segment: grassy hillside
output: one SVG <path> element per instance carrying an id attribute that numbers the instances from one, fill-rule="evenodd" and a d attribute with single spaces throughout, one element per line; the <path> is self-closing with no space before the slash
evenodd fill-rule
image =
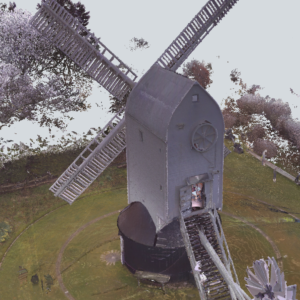
<path id="1" fill-rule="evenodd" d="M 55 269 L 60 250 L 69 237 L 83 225 L 105 214 L 119 210 L 127 206 L 126 169 L 112 165 L 101 175 L 73 205 L 69 205 L 59 198 L 55 198 L 49 190 L 51 183 L 34 188 L 0 195 L 0 222 L 7 221 L 13 229 L 8 239 L 0 245 L 0 260 L 11 243 L 26 227 L 41 218 L 24 232 L 11 248 L 4 259 L 0 273 L 0 295 L 5 299 L 37 300 L 50 298 L 56 300 L 67 299 L 57 280 Z M 222 216 L 223 228 L 241 286 L 245 289 L 246 266 L 251 266 L 254 260 L 276 255 L 270 243 L 256 230 L 238 219 L 224 214 L 226 213 L 240 217 L 260 229 L 272 239 L 280 251 L 287 285 L 295 284 L 300 285 L 300 259 L 299 255 L 300 243 L 300 223 L 296 223 L 289 215 L 276 211 L 275 206 L 300 217 L 300 186 L 277 173 L 277 183 L 273 182 L 273 170 L 262 166 L 259 161 L 246 152 L 240 155 L 233 152 L 224 160 L 224 169 L 223 212 Z M 199 299 L 196 288 L 187 287 L 183 289 L 168 289 L 166 296 L 158 289 L 145 286 L 137 287 L 136 279 L 118 262 L 114 265 L 105 265 L 100 256 L 112 250 L 119 250 L 118 231 L 116 225 L 117 213 L 94 223 L 83 230 L 70 242 L 64 251 L 61 263 L 62 277 L 65 287 L 75 299 L 194 299 Z M 18 276 L 19 265 L 26 269 L 29 277 L 22 281 Z M 47 281 L 45 276 L 52 277 L 51 291 L 46 291 Z M 39 284 L 35 285 L 30 280 L 36 273 L 39 278 Z M 232 142 L 225 140 L 225 145 L 233 151 Z M 66 162 L 62 161 L 61 169 L 66 169 Z M 43 280 L 43 289 L 40 281 Z"/>
<path id="2" fill-rule="evenodd" d="M 278 173 L 276 183 L 273 182 L 273 169 L 262 166 L 261 162 L 246 152 L 240 155 L 234 152 L 227 156 L 224 162 L 223 193 L 223 211 L 242 218 L 259 228 L 273 240 L 278 248 L 282 257 L 283 266 L 286 280 L 288 285 L 295 284 L 300 284 L 300 258 L 299 254 L 300 240 L 300 223 L 296 223 L 289 215 L 276 210 L 274 206 L 291 213 L 300 218 L 300 187 L 290 180 L 279 174 Z M 245 265 L 252 266 L 253 260 L 266 257 L 257 245 L 258 238 L 251 238 L 251 234 L 257 235 L 261 240 L 261 235 L 251 229 L 244 223 L 231 219 L 231 226 L 224 229 L 226 237 L 234 262 L 239 274 L 244 274 L 241 278 L 244 285 Z M 231 142 L 225 141 L 225 143 L 230 150 L 234 149 Z M 276 258 L 272 249 L 268 255 L 272 255 Z M 268 203 L 269 205 L 261 203 L 263 202 Z M 246 233 L 250 230 L 252 233 Z"/>

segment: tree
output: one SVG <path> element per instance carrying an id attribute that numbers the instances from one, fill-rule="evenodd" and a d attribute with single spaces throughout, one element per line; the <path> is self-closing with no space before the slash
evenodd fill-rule
<path id="1" fill-rule="evenodd" d="M 61 129 L 67 128 L 62 120 L 52 118 L 50 114 L 56 110 L 62 112 L 66 118 L 73 119 L 66 115 L 69 111 L 86 110 L 89 106 L 84 103 L 91 89 L 92 79 L 60 50 L 46 40 L 33 28 L 28 23 L 31 17 L 29 12 L 16 9 L 16 3 L 8 5 L 0 3 L 0 45 L 5 46 L 0 48 L 0 63 L 1 67 L 0 76 L 0 129 L 4 126 L 10 126 L 15 121 L 26 119 L 38 122 L 37 112 L 43 112 L 40 121 L 40 126 L 49 126 L 53 125 Z M 56 146 L 49 146 L 49 140 L 43 139 L 39 136 L 37 140 L 40 145 L 35 148 L 30 142 L 30 147 L 21 142 L 7 147 L 8 155 L 3 153 L 6 144 L 14 141 L 0 138 L 0 164 L 7 160 L 21 158 L 19 157 L 45 152 L 62 151 L 71 146 L 75 148 L 84 146 L 91 140 L 86 137 L 93 134 L 89 130 L 87 134 L 83 134 L 83 138 L 71 137 L 71 139 L 62 137 Z M 85 7 L 79 1 L 76 5 L 69 0 L 55 0 L 78 20 L 84 26 L 88 26 L 89 12 L 85 12 Z M 98 42 L 91 36 L 88 41 L 99 50 Z M 86 29 L 78 33 L 85 37 L 90 30 Z M 55 135 L 51 135 L 51 129 L 49 128 L 50 137 L 54 139 Z M 98 129 L 90 128 L 97 132 L 101 130 L 100 126 Z M 48 79 L 48 82 L 40 82 L 44 79 Z M 48 146 L 48 150 L 41 149 Z M 41 8 L 39 3 L 37 9 Z"/>
<path id="2" fill-rule="evenodd" d="M 71 118 L 66 114 L 71 111 L 82 111 L 90 108 L 90 104 L 86 105 L 85 100 L 90 95 L 92 80 L 85 72 L 50 42 L 42 36 L 33 28 L 28 23 L 32 16 L 29 12 L 16 9 L 15 3 L 12 3 L 6 12 L 6 4 L 0 4 L 0 60 L 1 64 L 0 109 L 0 121 L 3 125 L 0 126 L 0 130 L 3 126 L 9 126 L 16 121 L 20 121 L 26 119 L 38 122 L 37 113 L 43 113 L 39 121 L 40 126 L 49 126 L 53 125 L 61 129 L 67 127 L 63 121 L 49 116 L 55 111 L 63 112 L 64 117 Z M 79 1 L 76 5 L 69 0 L 56 0 L 62 5 L 85 26 L 88 24 L 89 12 L 86 13 L 84 6 Z M 90 38 L 89 42 L 99 49 L 99 47 L 94 39 Z M 88 34 L 88 30 L 80 33 L 83 37 Z M 46 83 L 41 82 L 42 79 L 49 79 Z M 51 74 L 46 75 L 46 72 Z"/>
<path id="3" fill-rule="evenodd" d="M 14 10 L 16 6 L 15 2 L 12 3 L 11 2 L 8 8 L 8 11 L 14 11 Z M 0 8 L 2 12 L 4 12 L 7 6 L 8 5 L 4 4 L 0 3 Z"/>
<path id="4" fill-rule="evenodd" d="M 300 95 L 298 95 L 298 94 L 294 92 L 292 88 L 290 88 L 291 93 L 297 96 L 298 97 L 300 97 Z"/>
<path id="5" fill-rule="evenodd" d="M 111 95 L 109 95 L 110 100 L 111 104 L 110 109 L 109 107 L 109 112 L 112 113 L 116 113 L 126 106 L 127 100 L 129 95 L 131 91 L 128 91 L 125 95 L 121 101 L 120 101 L 115 97 Z"/>
<path id="6" fill-rule="evenodd" d="M 255 112 L 260 112 L 262 106 L 261 101 L 265 100 L 256 92 L 264 88 L 258 85 L 253 85 L 249 88 L 247 88 L 247 84 L 242 81 L 241 77 L 241 73 L 237 69 L 233 69 L 230 74 L 230 79 L 235 85 L 239 85 L 240 89 L 234 93 L 239 94 L 240 98 L 236 101 L 233 97 L 227 97 L 225 100 L 225 107 L 222 111 L 226 128 L 237 127 L 242 126 L 248 124 L 251 120 L 251 114 Z"/>
<path id="7" fill-rule="evenodd" d="M 139 39 L 134 37 L 134 38 L 130 40 L 131 43 L 132 41 L 134 45 L 132 48 L 130 45 L 130 50 L 133 51 L 139 49 L 146 49 L 150 47 L 147 41 L 146 41 L 142 38 Z"/>
<path id="8" fill-rule="evenodd" d="M 201 62 L 195 59 L 189 62 L 188 62 L 183 65 L 183 75 L 188 77 L 193 80 L 195 80 L 205 89 L 209 88 L 213 81 L 211 80 L 211 76 L 213 72 L 211 63 L 205 64 L 204 60 Z"/>
<path id="9" fill-rule="evenodd" d="M 248 137 L 249 141 L 254 143 L 254 150 L 260 153 L 267 148 L 271 156 L 276 155 L 275 149 L 276 145 L 279 153 L 276 158 L 278 162 L 294 171 L 299 172 L 300 164 L 300 155 L 297 149 L 300 150 L 300 122 L 291 118 L 291 110 L 288 103 L 284 103 L 281 99 L 270 98 L 269 96 L 263 97 L 256 91 L 263 89 L 258 85 L 252 85 L 249 89 L 240 77 L 241 73 L 236 69 L 231 71 L 230 78 L 233 83 L 240 85 L 239 91 L 234 92 L 241 97 L 237 100 L 232 97 L 225 98 L 225 107 L 222 112 L 226 128 L 234 128 L 236 133 L 241 135 L 241 139 Z M 259 139 L 260 134 L 264 135 L 253 123 L 254 114 L 264 116 L 270 123 L 272 128 L 271 131 L 275 131 L 278 136 L 288 141 L 289 155 L 286 155 L 286 150 L 273 143 L 268 135 L 265 140 Z M 291 92 L 297 96 L 297 95 L 291 88 Z M 242 126 L 241 130 L 238 128 Z"/>
<path id="10" fill-rule="evenodd" d="M 58 4 L 59 3 L 62 6 L 74 17 L 78 19 L 78 20 L 82 25 L 86 27 L 87 26 L 89 22 L 87 21 L 90 19 L 89 12 L 85 12 L 85 6 L 79 2 L 75 4 L 70 0 L 56 0 Z M 37 4 L 37 9 L 39 9 L 41 8 L 41 4 Z M 46 0 L 42 0 L 42 3 L 45 3 Z"/>

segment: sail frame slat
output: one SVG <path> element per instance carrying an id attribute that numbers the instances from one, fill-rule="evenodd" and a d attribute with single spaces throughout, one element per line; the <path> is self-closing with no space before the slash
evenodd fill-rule
<path id="1" fill-rule="evenodd" d="M 164 52 L 155 63 L 171 71 L 176 71 L 204 38 L 208 34 L 236 3 L 239 0 L 226 0 L 222 2 L 218 5 L 219 2 L 216 0 L 209 0 L 202 8 L 199 12 Z M 170 60 L 169 56 L 171 47 L 180 44 L 179 41 L 183 42 L 182 37 L 185 41 L 181 48 L 181 55 L 176 55 Z M 169 63 L 165 64 L 166 59 Z"/>
<path id="2" fill-rule="evenodd" d="M 54 0 L 47 0 L 41 4 L 41 7 L 29 22 L 38 32 L 49 39 L 66 55 L 85 71 L 85 72 L 99 83 L 109 92 L 118 99 L 122 100 L 125 94 L 134 87 L 136 83 L 134 82 L 137 77 L 135 73 L 112 52 L 92 34 L 74 17 L 62 7 Z M 86 64 L 92 56 L 94 60 L 99 61 L 99 65 L 97 67 L 104 65 L 102 71 L 105 70 L 102 77 L 97 74 L 93 74 Z M 125 68 L 126 75 L 119 69 L 120 68 L 111 62 L 114 60 Z M 88 40 L 92 36 L 97 43 L 93 46 Z M 105 50 L 101 52 L 96 49 L 97 44 L 98 45 Z M 87 36 L 81 36 L 78 32 L 88 32 Z M 123 81 L 124 85 L 120 84 L 120 85 L 114 81 Z M 106 80 L 109 75 L 110 81 Z M 111 58 L 107 58 L 110 54 Z M 131 79 L 129 75 L 134 78 Z M 117 85 L 119 88 L 115 89 Z"/>

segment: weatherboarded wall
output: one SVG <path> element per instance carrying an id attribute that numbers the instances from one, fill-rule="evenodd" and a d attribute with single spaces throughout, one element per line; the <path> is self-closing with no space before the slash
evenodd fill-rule
<path id="1" fill-rule="evenodd" d="M 166 192 L 166 146 L 164 142 L 138 122 L 129 116 L 126 116 L 126 130 L 128 134 L 126 138 L 127 142 L 127 165 L 128 195 L 129 203 L 136 201 L 142 202 L 147 208 L 156 226 L 159 218 L 164 219 L 167 213 Z M 143 141 L 141 138 L 141 133 L 143 136 Z"/>
<path id="2" fill-rule="evenodd" d="M 211 172 L 213 180 L 206 182 L 205 190 L 208 201 L 212 196 L 217 207 L 222 208 L 223 170 L 223 151 L 224 123 L 221 111 L 217 103 L 198 83 L 183 76 L 154 65 L 141 79 L 130 94 L 126 107 L 127 172 L 128 186 L 128 202 L 140 201 L 146 206 L 158 230 L 179 216 L 179 191 L 181 187 L 186 186 L 188 177 Z M 204 122 L 209 122 L 217 131 L 217 141 L 208 151 L 201 153 L 192 148 L 192 135 L 197 126 Z M 193 101 L 196 95 L 197 101 Z"/>
<path id="3" fill-rule="evenodd" d="M 197 83 L 196 83 L 186 95 L 174 112 L 168 128 L 168 148 L 167 152 L 168 168 L 168 208 L 169 206 L 168 217 L 171 219 L 179 215 L 179 189 L 187 185 L 186 180 L 189 177 L 206 173 L 211 173 L 218 170 L 220 172 L 213 174 L 213 181 L 206 182 L 205 190 L 207 198 L 212 197 L 217 207 L 222 207 L 223 173 L 223 147 L 224 125 L 221 111 L 216 101 Z M 192 134 L 196 127 L 205 121 L 207 121 L 217 129 L 218 137 L 216 143 L 208 151 L 201 153 L 197 152 L 192 146 Z M 193 102 L 192 97 L 198 95 L 198 101 Z"/>

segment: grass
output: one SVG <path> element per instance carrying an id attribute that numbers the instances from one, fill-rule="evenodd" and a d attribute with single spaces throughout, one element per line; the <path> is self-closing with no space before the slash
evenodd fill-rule
<path id="1" fill-rule="evenodd" d="M 0 260 L 12 241 L 29 225 L 33 223 L 44 215 L 62 206 L 68 205 L 66 202 L 55 196 L 53 194 L 49 189 L 52 184 L 46 184 L 34 188 L 21 190 L 4 194 L 0 194 L 0 223 L 5 221 L 12 227 L 13 232 L 9 234 L 9 237 L 5 243 L 0 243 Z M 104 171 L 93 183 L 79 199 L 85 197 L 90 193 L 98 193 L 100 188 L 102 193 L 114 187 L 118 189 L 118 188 L 126 186 L 126 174 L 123 169 L 119 169 L 114 165 Z M 58 159 L 58 161 L 64 162 L 63 166 L 67 169 L 69 160 L 65 160 Z"/>
<path id="2" fill-rule="evenodd" d="M 54 213 L 48 215 L 27 230 L 19 239 L 11 249 L 3 264 L 0 274 L 0 280 L 1 284 L 0 291 L 0 295 L 7 299 L 40 299 L 46 293 L 41 290 L 41 286 L 35 286 L 31 284 L 30 279 L 32 275 L 37 274 L 41 280 L 48 273 L 55 279 L 55 264 L 60 248 L 72 233 L 81 226 L 89 221 L 109 212 L 122 209 L 126 204 L 126 189 L 119 189 L 112 192 L 108 192 L 96 195 L 91 193 L 87 196 L 76 202 L 71 206 L 67 205 L 60 208 Z M 21 286 L 16 275 L 18 270 L 19 265 L 27 268 L 29 275 L 27 285 Z M 58 286 L 57 280 L 54 280 L 54 285 L 49 295 L 51 299 L 63 299 L 64 295 Z M 122 199 L 122 201 L 116 201 L 116 199 Z"/>
<path id="3" fill-rule="evenodd" d="M 222 214 L 223 229 L 228 246 L 230 250 L 230 254 L 233 260 L 236 271 L 241 287 L 247 292 L 245 285 L 246 270 L 247 266 L 251 267 L 254 261 L 258 259 L 265 258 L 268 256 L 276 258 L 275 254 L 271 246 L 261 234 L 254 229 L 244 223 L 240 221 Z M 252 298 L 249 292 L 248 295 Z"/>
<path id="4" fill-rule="evenodd" d="M 69 149 L 63 152 L 55 153 L 48 152 L 35 155 L 27 156 L 22 156 L 18 159 L 14 159 L 5 163 L 4 168 L 0 169 L 0 184 L 11 184 L 21 182 L 28 180 L 29 181 L 42 176 L 47 175 L 47 171 L 56 176 L 60 176 L 65 170 L 77 157 L 81 153 L 85 147 L 77 147 L 79 148 Z"/>
<path id="5" fill-rule="evenodd" d="M 31 223 L 51 210 L 58 209 L 41 219 L 23 233 L 7 254 L 0 272 L 0 291 L 1 299 L 17 299 L 28 300 L 53 299 L 58 300 L 67 298 L 59 287 L 55 273 L 55 264 L 61 247 L 71 234 L 84 224 L 100 216 L 127 206 L 126 170 L 110 166 L 71 207 L 48 191 L 51 183 L 29 190 L 1 195 L 0 208 L 0 221 L 8 221 L 14 228 L 8 240 L 0 245 L 0 259 L 13 239 Z M 300 187 L 278 173 L 277 182 L 273 182 L 273 170 L 262 166 L 260 162 L 246 152 L 240 155 L 234 152 L 227 156 L 224 162 L 224 172 L 223 211 L 241 217 L 258 227 L 274 241 L 283 257 L 283 266 L 287 285 L 300 284 L 300 259 L 299 255 L 300 243 L 300 223 L 291 222 L 289 215 L 271 210 L 271 206 L 257 201 L 260 200 L 279 207 L 300 217 Z M 167 295 L 163 294 L 161 290 L 143 285 L 138 288 L 136 280 L 126 268 L 119 262 L 114 265 L 107 266 L 99 257 L 107 251 L 120 249 L 116 224 L 118 213 L 101 220 L 84 229 L 70 242 L 64 252 L 61 267 L 64 284 L 74 299 L 122 299 L 199 299 L 197 288 L 167 289 Z M 246 268 L 251 266 L 254 260 L 275 256 L 273 249 L 269 243 L 259 232 L 240 221 L 222 214 L 223 228 L 242 289 L 246 290 L 245 285 Z M 20 284 L 18 277 L 18 266 L 24 266 L 28 271 L 27 282 Z M 49 275 L 55 280 L 50 292 L 46 295 L 44 275 Z M 35 273 L 44 281 L 44 291 L 40 285 L 34 285 L 29 281 Z M 225 140 L 225 144 L 231 151 L 233 147 L 232 142 Z"/>
<path id="6" fill-rule="evenodd" d="M 226 198 L 226 193 L 234 192 L 253 197 L 280 207 L 286 207 L 291 211 L 300 216 L 300 187 L 295 184 L 294 182 L 278 173 L 276 183 L 273 182 L 273 169 L 262 166 L 261 162 L 248 153 L 244 150 L 244 154 L 240 155 L 234 152 L 227 156 L 224 162 L 223 190 Z M 225 143 L 232 152 L 233 150 L 232 142 L 225 140 Z M 224 199 L 224 210 L 228 209 L 229 202 Z M 260 210 L 255 214 L 261 215 Z M 250 210 L 244 210 L 248 213 Z"/>
<path id="7" fill-rule="evenodd" d="M 278 173 L 276 183 L 273 182 L 273 170 L 267 167 L 263 167 L 259 161 L 244 150 L 244 154 L 240 155 L 234 152 L 227 156 L 224 162 L 223 193 L 223 210 L 246 220 L 258 227 L 274 241 L 282 256 L 285 276 L 288 285 L 295 284 L 300 285 L 300 258 L 299 254 L 300 240 L 300 223 L 296 223 L 286 214 L 272 210 L 270 206 L 264 204 L 256 200 L 263 201 L 280 208 L 300 218 L 300 187 L 290 180 Z M 236 269 L 239 270 L 239 277 L 244 284 L 243 278 L 246 274 L 245 271 L 247 265 L 252 266 L 253 260 L 262 258 L 266 259 L 267 255 L 276 257 L 273 251 L 269 246 L 268 251 L 257 251 L 258 234 L 257 238 L 252 238 L 246 233 L 240 234 L 241 228 L 247 228 L 247 226 L 235 221 L 230 232 L 229 227 L 224 227 L 225 234 Z M 233 143 L 229 141 L 225 140 L 225 144 L 232 152 L 233 148 Z M 242 257 L 236 253 L 243 251 L 237 249 L 243 249 L 247 254 Z M 251 242 L 248 248 L 243 246 L 246 240 L 250 240 Z M 230 242 L 231 238 L 236 239 L 236 242 Z"/>

